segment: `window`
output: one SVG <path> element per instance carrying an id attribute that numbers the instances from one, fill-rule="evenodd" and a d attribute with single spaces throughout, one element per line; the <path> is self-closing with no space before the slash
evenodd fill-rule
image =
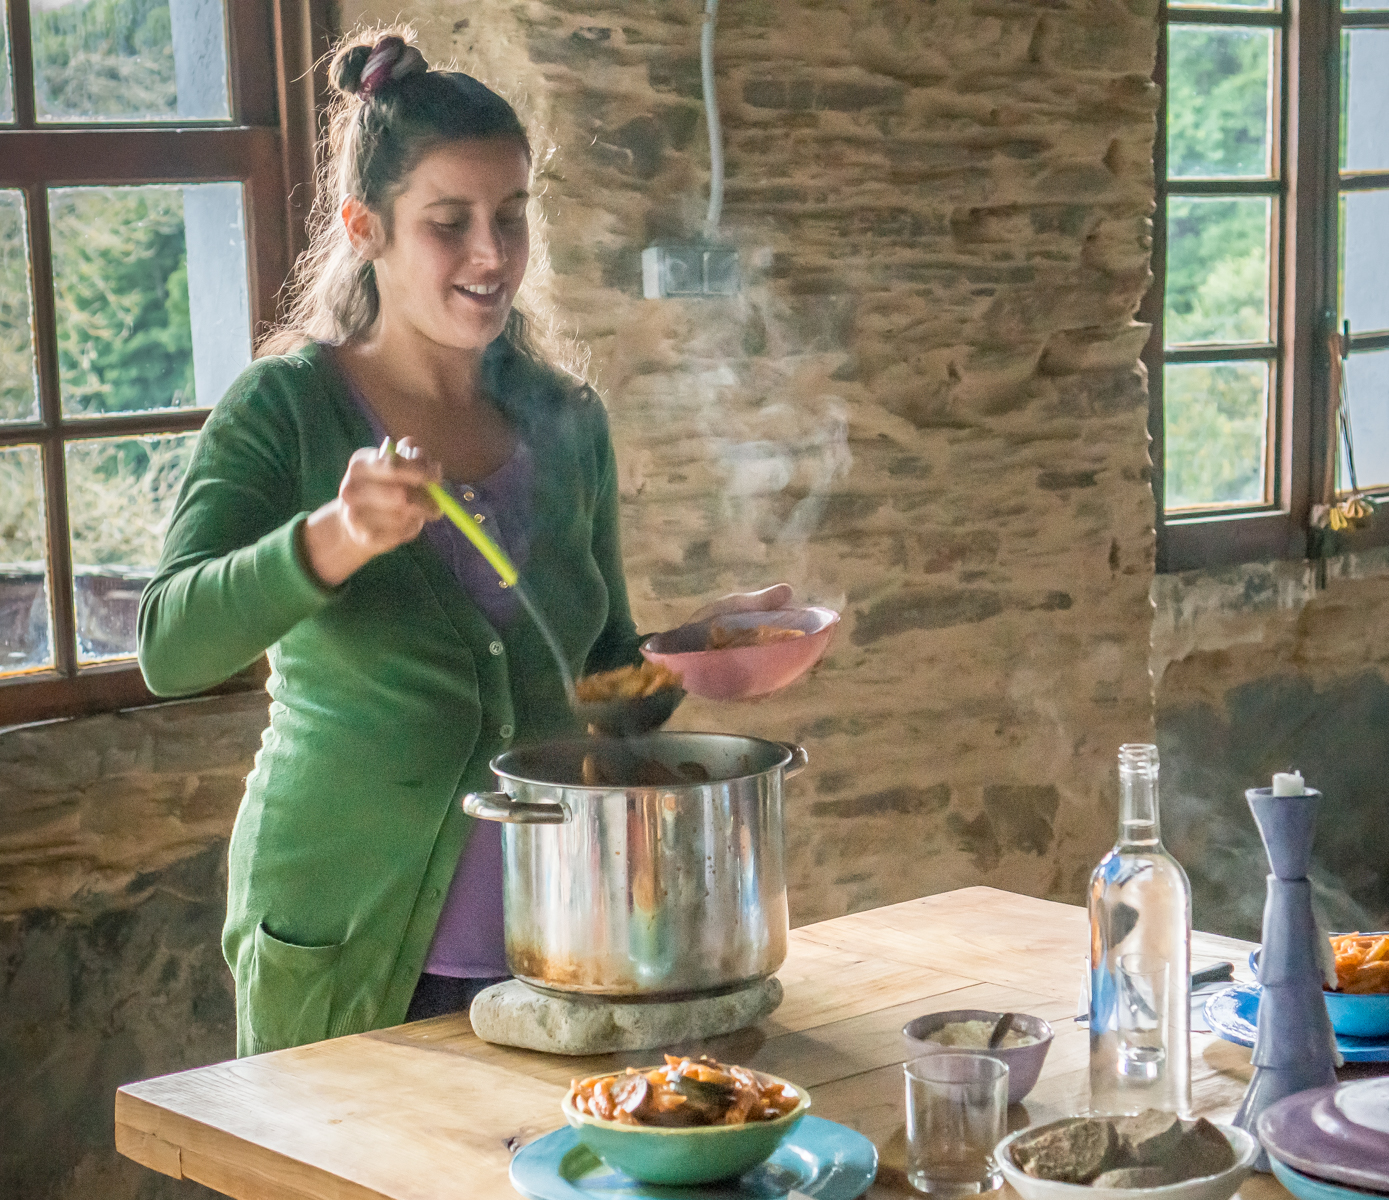
<path id="1" fill-rule="evenodd" d="M 198 430 L 225 386 L 250 361 L 253 331 L 275 316 L 275 300 L 300 241 L 311 187 L 315 81 L 309 66 L 327 39 L 321 7 L 263 0 L 0 0 L 0 438 L 0 725 L 149 702 L 133 658 L 137 596 L 156 564 L 164 530 Z"/>
<path id="2" fill-rule="evenodd" d="M 1139 315 L 1154 326 L 1144 357 L 1149 371 L 1160 572 L 1260 559 L 1306 557 L 1314 544 L 1308 526 L 1314 507 L 1350 489 L 1349 460 L 1336 420 L 1337 361 L 1343 355 L 1358 484 L 1363 491 L 1389 486 L 1389 0 L 1346 0 L 1342 9 L 1283 0 L 1168 1 L 1163 11 L 1156 79 L 1164 90 L 1155 155 L 1158 189 L 1153 260 L 1155 282 Z M 1389 519 L 1342 539 L 1347 547 L 1389 540 Z"/>

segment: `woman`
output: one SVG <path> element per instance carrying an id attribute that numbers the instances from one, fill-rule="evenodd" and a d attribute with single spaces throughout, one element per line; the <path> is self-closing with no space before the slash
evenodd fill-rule
<path id="1" fill-rule="evenodd" d="M 396 35 L 344 44 L 331 65 L 336 98 L 319 228 L 300 268 L 290 316 L 228 392 L 207 421 L 174 512 L 158 570 L 141 599 L 139 660 L 157 695 L 189 694 L 224 680 L 269 650 L 271 715 L 232 835 L 225 954 L 236 978 L 239 1055 L 260 1052 L 464 1007 L 481 982 L 504 975 L 498 827 L 466 819 L 454 797 L 492 786 L 488 760 L 511 744 L 574 730 L 560 675 L 532 620 L 420 488 L 441 478 L 513 556 L 527 591 L 552 624 L 573 668 L 593 672 L 638 660 L 619 553 L 616 473 L 604 410 L 591 388 L 546 364 L 529 345 L 524 318 L 511 306 L 527 266 L 530 145 L 513 109 L 471 76 L 428 69 L 419 52 Z M 376 450 L 389 435 L 399 451 Z"/>

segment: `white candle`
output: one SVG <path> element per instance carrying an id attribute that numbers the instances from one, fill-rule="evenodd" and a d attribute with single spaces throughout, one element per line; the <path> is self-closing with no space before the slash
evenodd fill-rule
<path id="1" fill-rule="evenodd" d="M 1294 771 L 1290 773 L 1275 773 L 1272 778 L 1272 796 L 1296 796 L 1305 794 L 1306 789 L 1303 777 L 1299 771 Z"/>

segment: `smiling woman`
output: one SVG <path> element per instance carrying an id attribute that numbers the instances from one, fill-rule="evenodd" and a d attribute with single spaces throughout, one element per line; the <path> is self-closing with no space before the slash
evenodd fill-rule
<path id="1" fill-rule="evenodd" d="M 502 927 L 501 845 L 498 827 L 465 817 L 454 796 L 490 787 L 489 760 L 512 743 L 577 731 L 560 670 L 537 626 L 517 610 L 516 593 L 439 513 L 423 485 L 441 482 L 515 562 L 528 598 L 545 614 L 572 675 L 634 663 L 639 653 L 620 562 L 615 464 L 603 408 L 592 390 L 536 353 L 514 301 L 528 267 L 529 140 L 513 109 L 469 75 L 429 70 L 404 29 L 345 41 L 332 63 L 335 104 L 312 246 L 301 261 L 288 316 L 214 409 L 195 449 L 154 577 L 140 601 L 140 663 L 155 693 L 181 695 L 218 683 L 268 651 L 270 721 L 230 842 L 228 915 L 222 947 L 236 978 L 239 1052 L 260 1052 L 463 1007 L 482 983 L 507 974 Z"/>

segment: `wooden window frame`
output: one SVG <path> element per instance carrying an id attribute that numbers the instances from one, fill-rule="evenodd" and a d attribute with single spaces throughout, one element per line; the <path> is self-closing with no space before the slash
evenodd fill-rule
<path id="1" fill-rule="evenodd" d="M 1152 484 L 1156 504 L 1157 572 L 1166 573 L 1280 559 L 1305 559 L 1317 553 L 1318 537 L 1309 520 L 1336 455 L 1334 410 L 1329 407 L 1330 374 L 1327 341 L 1337 322 L 1338 156 L 1341 29 L 1389 27 L 1389 12 L 1339 12 L 1339 1 L 1285 0 L 1280 11 L 1161 6 L 1155 79 L 1160 91 L 1154 152 L 1156 191 L 1152 255 L 1153 283 L 1137 314 L 1153 328 L 1142 356 L 1149 375 Z M 1281 30 L 1274 155 L 1276 170 L 1274 249 L 1278 256 L 1272 323 L 1277 336 L 1271 387 L 1268 459 L 1270 503 L 1214 512 L 1164 513 L 1163 363 L 1218 356 L 1166 351 L 1163 325 L 1166 260 L 1166 202 L 1169 194 L 1271 192 L 1261 184 L 1176 185 L 1169 191 L 1166 175 L 1167 34 L 1171 24 L 1273 27 Z M 1389 543 L 1389 521 L 1381 516 L 1367 528 L 1339 535 L 1336 549 L 1349 552 Z M 1351 338 L 1352 349 L 1371 349 L 1389 341 L 1383 334 Z M 1357 186 L 1389 186 L 1389 172 L 1357 176 Z M 1243 357 L 1244 353 L 1218 354 L 1223 359 Z"/>
<path id="2" fill-rule="evenodd" d="M 0 678 L 0 727 L 160 702 L 146 687 L 133 657 L 78 665 L 64 444 L 77 437 L 196 432 L 207 418 L 209 407 L 84 417 L 65 416 L 61 405 L 48 219 L 48 189 L 54 186 L 242 182 L 252 328 L 259 331 L 276 318 L 278 296 L 305 241 L 305 220 L 313 200 L 315 137 L 325 89 L 321 58 L 331 43 L 329 0 L 226 0 L 231 122 L 38 124 L 35 113 L 28 0 L 9 0 L 7 13 L 15 120 L 0 128 L 0 188 L 23 191 L 26 216 L 39 412 L 36 420 L 0 423 L 0 446 L 38 445 L 43 467 L 53 668 Z M 213 691 L 232 691 L 261 685 L 264 671 L 254 668 Z"/>

